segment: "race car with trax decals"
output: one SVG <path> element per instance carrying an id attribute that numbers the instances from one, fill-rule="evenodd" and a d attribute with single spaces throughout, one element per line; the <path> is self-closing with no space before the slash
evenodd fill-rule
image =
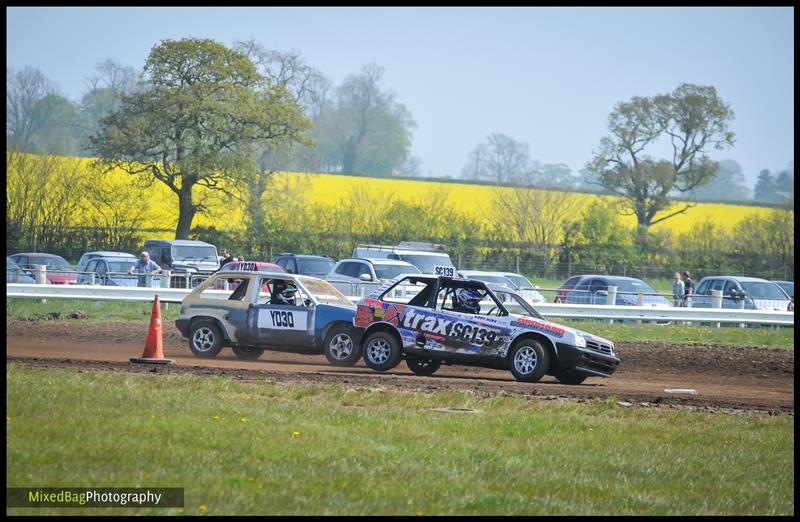
<path id="1" fill-rule="evenodd" d="M 429 275 L 402 275 L 393 279 L 358 301 L 354 324 L 361 330 L 363 360 L 371 368 L 380 372 L 395 368 L 404 358 L 411 371 L 418 375 L 433 375 L 443 363 L 478 366 L 510 370 L 517 381 L 536 382 L 548 373 L 564 384 L 580 384 L 589 376 L 609 377 L 620 364 L 613 342 L 585 332 L 548 321 L 508 286 L 495 292 L 483 281 Z M 397 298 L 392 291 L 398 285 L 404 285 L 406 298 Z"/>
<path id="2" fill-rule="evenodd" d="M 279 268 L 263 271 L 221 271 L 211 276 L 182 300 L 179 318 L 174 322 L 182 335 L 188 338 L 191 352 L 200 357 L 215 357 L 225 346 L 230 346 L 238 358 L 251 360 L 258 359 L 266 349 L 308 353 L 324 353 L 331 364 L 342 366 L 353 366 L 360 358 L 359 339 L 360 330 L 354 327 L 355 306 L 328 282 L 312 277 L 286 273 Z M 222 281 L 227 285 L 227 289 L 219 289 Z"/>

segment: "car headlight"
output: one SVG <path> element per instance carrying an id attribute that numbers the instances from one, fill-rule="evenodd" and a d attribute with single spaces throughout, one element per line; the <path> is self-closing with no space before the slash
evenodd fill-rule
<path id="1" fill-rule="evenodd" d="M 586 343 L 586 339 L 579 335 L 575 335 L 575 339 L 576 337 L 575 346 L 585 348 L 587 344 Z"/>

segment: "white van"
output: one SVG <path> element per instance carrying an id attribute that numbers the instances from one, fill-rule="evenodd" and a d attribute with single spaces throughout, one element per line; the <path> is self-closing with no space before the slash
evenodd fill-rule
<path id="1" fill-rule="evenodd" d="M 415 266 L 424 274 L 430 274 L 448 277 L 457 277 L 456 269 L 452 261 L 441 245 L 422 243 L 408 243 L 404 242 L 397 246 L 369 245 L 359 245 L 354 248 L 353 258 L 382 259 L 393 259 L 407 262 Z"/>

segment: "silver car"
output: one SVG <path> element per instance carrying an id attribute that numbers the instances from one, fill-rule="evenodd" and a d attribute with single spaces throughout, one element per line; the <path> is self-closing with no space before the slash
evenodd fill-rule
<path id="1" fill-rule="evenodd" d="M 345 294 L 352 295 L 363 295 L 363 290 L 377 287 L 381 283 L 402 274 L 417 274 L 421 273 L 419 269 L 413 265 L 404 261 L 388 259 L 349 258 L 340 260 L 324 278 Z"/>
<path id="2" fill-rule="evenodd" d="M 523 276 L 519 274 L 506 272 L 498 272 L 467 270 L 459 270 L 459 274 L 464 277 L 470 279 L 474 279 L 490 283 L 507 286 L 513 290 L 531 304 L 545 303 L 546 299 L 537 290 L 535 286 Z"/>

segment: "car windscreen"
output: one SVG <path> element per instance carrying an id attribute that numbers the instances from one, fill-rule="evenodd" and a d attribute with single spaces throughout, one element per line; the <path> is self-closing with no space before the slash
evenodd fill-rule
<path id="1" fill-rule="evenodd" d="M 379 279 L 392 279 L 400 274 L 409 273 L 409 274 L 420 273 L 419 269 L 414 266 L 400 265 L 383 265 L 375 263 L 374 266 L 376 274 Z"/>
<path id="2" fill-rule="evenodd" d="M 433 254 L 429 255 L 421 254 L 411 254 L 395 253 L 401 260 L 410 263 L 418 268 L 423 273 L 434 274 L 436 266 L 454 266 L 447 255 L 439 255 Z"/>
<path id="3" fill-rule="evenodd" d="M 502 276 L 485 275 L 481 274 L 482 275 L 466 275 L 465 277 L 468 279 L 473 279 L 486 282 L 509 286 L 513 288 L 509 283 L 508 279 Z"/>
<path id="4" fill-rule="evenodd" d="M 608 279 L 608 286 L 617 286 L 618 292 L 629 293 L 636 293 L 641 292 L 645 294 L 653 294 L 658 293 L 651 286 L 639 280 L 617 279 Z"/>
<path id="5" fill-rule="evenodd" d="M 747 296 L 756 299 L 779 300 L 786 300 L 787 296 L 783 292 L 776 284 L 764 282 L 740 282 L 741 286 Z"/>
<path id="6" fill-rule="evenodd" d="M 508 307 L 508 303 L 511 302 L 515 303 L 523 310 L 512 310 L 512 314 L 525 315 L 539 319 L 547 319 L 526 301 L 515 293 L 499 291 L 494 291 L 495 295 Z"/>
<path id="7" fill-rule="evenodd" d="M 524 276 L 518 275 L 505 275 L 505 277 L 511 281 L 518 289 L 533 289 L 534 287 Z"/>
<path id="8" fill-rule="evenodd" d="M 61 269 L 62 270 L 71 268 L 69 264 L 65 260 L 61 258 L 42 258 L 30 257 L 30 264 L 34 264 L 45 265 L 49 268 Z"/>
<path id="9" fill-rule="evenodd" d="M 217 261 L 217 255 L 214 247 L 199 246 L 173 245 L 171 251 L 172 258 L 176 261 L 188 260 L 201 261 Z"/>
<path id="10" fill-rule="evenodd" d="M 323 304 L 327 304 L 342 305 L 352 307 L 356 306 L 351 301 L 338 290 L 326 281 L 316 279 L 304 278 L 300 280 L 305 287 L 317 301 Z"/>
<path id="11" fill-rule="evenodd" d="M 109 261 L 108 264 L 109 268 L 109 272 L 127 272 L 135 263 L 134 259 L 129 261 Z"/>
<path id="12" fill-rule="evenodd" d="M 331 271 L 335 263 L 331 260 L 323 259 L 305 259 L 301 258 L 297 260 L 298 264 L 298 272 L 303 274 L 326 275 Z"/>

